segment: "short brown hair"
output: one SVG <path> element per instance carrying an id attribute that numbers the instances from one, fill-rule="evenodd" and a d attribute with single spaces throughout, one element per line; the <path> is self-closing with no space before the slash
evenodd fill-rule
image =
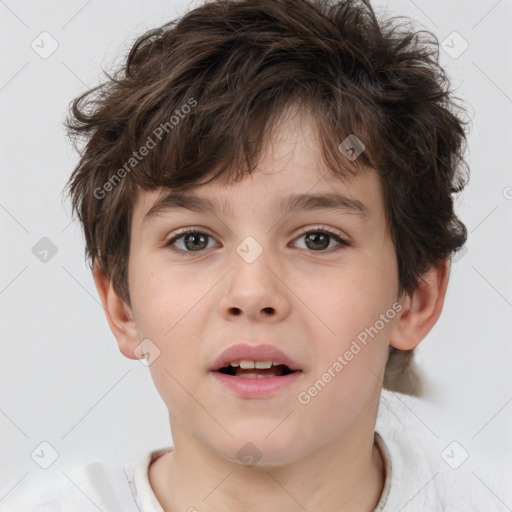
<path id="1" fill-rule="evenodd" d="M 87 142 L 68 184 L 73 208 L 85 230 L 86 254 L 91 264 L 98 260 L 120 297 L 130 304 L 127 276 L 132 208 L 138 191 L 168 187 L 183 191 L 211 181 L 222 175 L 237 181 L 255 168 L 264 138 L 284 108 L 296 102 L 308 107 L 316 120 L 324 163 L 339 176 L 369 167 L 377 171 L 383 187 L 386 217 L 396 252 L 401 292 L 410 293 L 417 287 L 423 273 L 461 248 L 467 237 L 466 228 L 454 213 L 453 196 L 465 187 L 468 169 L 463 157 L 466 139 L 464 127 L 445 73 L 439 63 L 439 40 L 428 31 L 416 31 L 400 17 L 378 20 L 368 0 L 212 0 L 178 18 L 137 38 L 123 65 L 108 80 L 73 100 L 65 126 L 77 150 L 79 139 Z M 420 394 L 419 381 L 409 372 L 412 352 L 392 350 L 390 354 L 384 386 L 412 394 Z M 354 161 L 340 150 L 340 143 L 354 134 L 364 144 L 365 150 Z"/>

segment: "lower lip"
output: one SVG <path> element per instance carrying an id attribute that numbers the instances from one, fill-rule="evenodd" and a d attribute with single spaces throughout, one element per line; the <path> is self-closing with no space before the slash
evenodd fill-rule
<path id="1" fill-rule="evenodd" d="M 223 386 L 243 398 L 260 398 L 269 396 L 275 394 L 289 386 L 302 377 L 303 371 L 296 371 L 283 376 L 256 378 L 245 378 L 228 375 L 216 371 L 211 372 L 216 380 Z"/>

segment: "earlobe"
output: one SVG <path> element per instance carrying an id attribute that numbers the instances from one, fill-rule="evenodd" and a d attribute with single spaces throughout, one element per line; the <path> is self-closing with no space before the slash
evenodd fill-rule
<path id="1" fill-rule="evenodd" d="M 450 265 L 449 259 L 445 259 L 437 266 L 432 268 L 425 273 L 416 290 L 403 301 L 404 308 L 394 324 L 390 338 L 390 345 L 394 348 L 401 350 L 412 350 L 422 341 L 438 320 L 442 310 L 446 293 L 449 275 Z"/>
<path id="2" fill-rule="evenodd" d="M 101 267 L 97 260 L 93 266 L 93 278 L 101 300 L 106 315 L 107 321 L 113 333 L 117 340 L 120 351 L 127 357 L 131 359 L 139 359 L 134 351 L 140 343 L 136 324 L 131 307 L 124 301 L 119 296 L 113 289 L 112 282 Z"/>

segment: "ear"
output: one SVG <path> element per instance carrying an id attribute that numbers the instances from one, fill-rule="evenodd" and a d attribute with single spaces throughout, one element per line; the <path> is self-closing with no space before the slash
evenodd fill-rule
<path id="1" fill-rule="evenodd" d="M 124 302 L 117 294 L 114 290 L 110 280 L 97 261 L 95 261 L 92 271 L 95 284 L 105 311 L 108 323 L 114 335 L 117 340 L 120 351 L 127 357 L 131 359 L 136 359 L 140 358 L 135 349 L 140 343 L 139 337 L 136 324 L 131 307 Z"/>
<path id="2" fill-rule="evenodd" d="M 407 295 L 402 303 L 403 308 L 393 327 L 390 338 L 390 346 L 400 350 L 410 350 L 416 347 L 421 342 L 436 323 L 442 311 L 448 282 L 450 266 L 450 259 L 445 259 L 438 266 L 433 267 L 422 276 L 423 279 L 411 295 Z"/>

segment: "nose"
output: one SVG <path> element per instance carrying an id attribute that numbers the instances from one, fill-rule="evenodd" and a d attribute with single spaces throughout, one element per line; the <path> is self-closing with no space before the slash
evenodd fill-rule
<path id="1" fill-rule="evenodd" d="M 244 317 L 251 321 L 265 320 L 274 322 L 282 320 L 288 316 L 290 312 L 289 290 L 276 265 L 272 263 L 263 251 L 258 258 L 250 263 L 246 261 L 235 252 L 232 259 L 232 269 L 226 277 L 227 285 L 220 300 L 219 305 L 222 316 L 228 320 L 232 320 L 236 317 Z"/>

